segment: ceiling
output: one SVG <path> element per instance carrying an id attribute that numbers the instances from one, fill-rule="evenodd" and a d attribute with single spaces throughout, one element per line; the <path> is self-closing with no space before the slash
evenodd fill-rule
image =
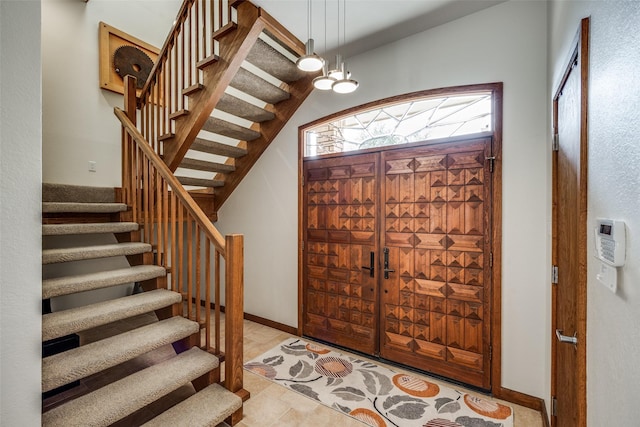
<path id="1" fill-rule="evenodd" d="M 312 37 L 315 41 L 315 51 L 322 55 L 332 55 L 338 52 L 338 41 L 342 46 L 339 51 L 347 58 L 437 26 L 501 3 L 506 0 L 252 0 L 255 5 L 261 7 L 304 42 L 308 39 L 308 3 L 311 1 Z M 346 22 L 344 19 L 345 1 L 346 1 Z M 347 31 L 343 37 L 343 28 Z M 338 40 L 338 31 L 340 31 L 340 40 Z"/>

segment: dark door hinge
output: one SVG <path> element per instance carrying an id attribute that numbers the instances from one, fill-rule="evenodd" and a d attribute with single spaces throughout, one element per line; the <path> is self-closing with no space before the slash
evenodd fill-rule
<path id="1" fill-rule="evenodd" d="M 556 132 L 553 136 L 552 149 L 554 151 L 559 151 L 559 136 Z"/>
<path id="2" fill-rule="evenodd" d="M 493 267 L 494 260 L 493 259 L 493 252 L 490 252 L 489 257 L 489 266 L 492 267 Z"/>
<path id="3" fill-rule="evenodd" d="M 485 157 L 485 160 L 487 160 L 489 164 L 489 170 L 492 174 L 494 172 L 495 162 L 495 156 L 491 156 L 489 157 Z"/>
<path id="4" fill-rule="evenodd" d="M 558 266 L 554 265 L 552 267 L 552 284 L 558 284 L 558 274 L 559 274 L 558 270 Z"/>
<path id="5" fill-rule="evenodd" d="M 551 399 L 551 416 L 557 416 L 557 398 L 554 396 L 552 396 Z"/>

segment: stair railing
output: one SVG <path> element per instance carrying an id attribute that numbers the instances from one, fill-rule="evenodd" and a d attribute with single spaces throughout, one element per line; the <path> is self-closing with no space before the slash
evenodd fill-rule
<path id="1" fill-rule="evenodd" d="M 243 241 L 243 235 L 228 235 L 223 237 L 136 127 L 135 79 L 128 75 L 125 79 L 125 111 L 115 107 L 115 113 L 122 125 L 122 201 L 132 208 L 133 221 L 143 225 L 141 239 L 155 248 L 155 264 L 165 267 L 168 273 L 168 287 L 172 290 L 181 293 L 186 304 L 183 316 L 200 323 L 201 329 L 199 347 L 225 358 L 225 387 L 233 392 L 243 393 Z M 225 342 L 223 355 L 220 347 L 221 265 L 221 256 L 224 260 L 225 324 Z M 212 325 L 211 313 L 212 301 L 214 305 L 214 321 Z"/>
<path id="2" fill-rule="evenodd" d="M 234 11 L 233 6 L 242 2 L 238 0 L 184 0 L 172 28 L 138 97 L 138 107 L 141 111 L 139 131 L 158 154 L 162 154 L 162 141 L 171 136 L 172 120 L 187 111 L 187 96 L 193 89 L 198 87 L 203 67 L 217 60 L 217 42 L 214 35 L 233 27 Z"/>

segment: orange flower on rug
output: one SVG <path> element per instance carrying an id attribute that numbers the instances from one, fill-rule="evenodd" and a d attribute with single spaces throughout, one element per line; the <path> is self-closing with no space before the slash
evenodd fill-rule
<path id="1" fill-rule="evenodd" d="M 347 356 L 314 343 L 309 343 L 296 338 L 291 338 L 264 354 L 245 364 L 245 369 L 262 376 L 374 427 L 513 427 L 513 413 L 511 408 L 496 402 L 467 394 L 408 374 L 400 374 L 370 362 Z"/>

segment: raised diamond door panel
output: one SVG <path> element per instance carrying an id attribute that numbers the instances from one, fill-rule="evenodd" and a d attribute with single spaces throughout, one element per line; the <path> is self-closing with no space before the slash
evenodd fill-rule
<path id="1" fill-rule="evenodd" d="M 371 354 L 375 354 L 377 342 L 377 287 L 375 279 L 365 267 L 370 267 L 371 252 L 375 252 L 378 239 L 376 224 L 378 197 L 376 183 L 378 155 L 364 155 L 345 158 L 311 161 L 305 163 L 305 198 L 306 220 L 304 292 L 303 329 L 306 335 Z"/>
<path id="2" fill-rule="evenodd" d="M 433 145 L 420 148 L 388 151 L 382 153 L 381 163 L 384 174 L 381 195 L 384 229 L 381 235 L 381 247 L 389 248 L 389 267 L 395 270 L 386 280 L 381 278 L 380 354 L 384 358 L 485 388 L 489 388 L 489 326 L 488 322 L 490 273 L 488 263 L 491 237 L 489 226 L 491 200 L 489 168 L 485 166 L 485 158 L 491 155 L 491 139 Z"/>
<path id="3" fill-rule="evenodd" d="M 386 148 L 366 154 L 308 160 L 304 162 L 304 211 L 303 334 L 486 389 L 490 389 L 490 319 L 491 273 L 489 264 L 491 243 L 491 173 L 485 159 L 491 156 L 492 138 L 470 138 L 453 142 L 432 143 L 415 147 Z"/>

